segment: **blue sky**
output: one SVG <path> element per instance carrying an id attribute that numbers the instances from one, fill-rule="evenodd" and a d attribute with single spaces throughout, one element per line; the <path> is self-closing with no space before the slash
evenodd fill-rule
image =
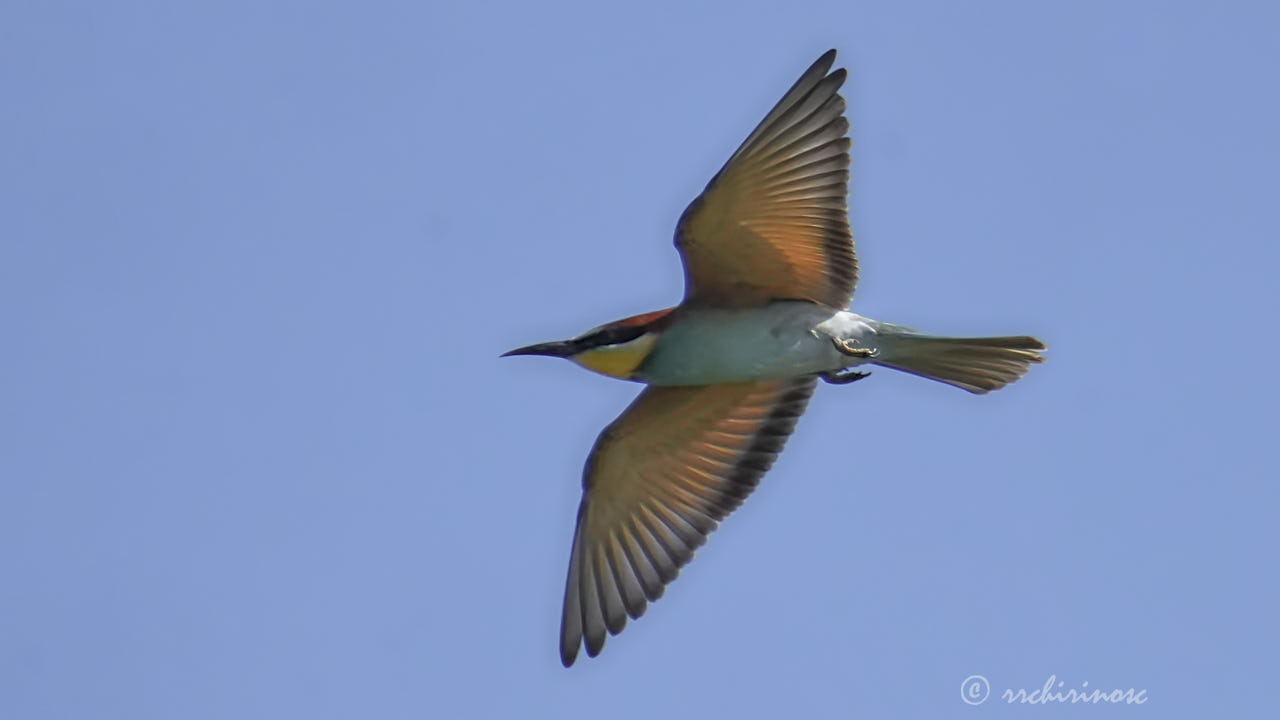
<path id="1" fill-rule="evenodd" d="M 1277 617 L 1276 293 L 1280 16 L 1262 3 L 861 3 L 568 4 L 316 3 L 6 3 L 0 10 L 0 403 L 0 715 L 9 718 L 647 717 L 695 715 L 750 717 L 1227 717 L 1276 713 Z M 677 216 L 792 80 L 827 47 L 840 48 L 854 138 L 851 214 L 863 275 L 853 309 L 873 317 L 950 334 L 1035 333 L 1050 345 L 1050 361 L 1014 387 L 982 398 L 883 369 L 852 387 L 821 387 L 785 453 L 752 499 L 720 528 L 661 601 L 593 659 L 563 670 L 556 654 L 559 608 L 583 461 L 597 433 L 638 390 L 549 359 L 497 359 L 500 352 L 677 302 L 683 281 L 670 238 Z M 999 692 L 1040 687 L 1052 675 L 1069 687 L 1146 689 L 1142 707 L 1008 707 Z M 993 697 L 976 709 L 961 702 L 960 683 L 973 674 L 988 677 Z"/>

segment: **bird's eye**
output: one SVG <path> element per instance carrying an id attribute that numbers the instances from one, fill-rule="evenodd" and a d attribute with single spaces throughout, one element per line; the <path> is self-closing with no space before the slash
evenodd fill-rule
<path id="1" fill-rule="evenodd" d="M 593 346 L 614 345 L 629 342 L 643 335 L 645 331 L 643 327 L 633 326 L 611 326 L 586 336 L 583 340 Z"/>

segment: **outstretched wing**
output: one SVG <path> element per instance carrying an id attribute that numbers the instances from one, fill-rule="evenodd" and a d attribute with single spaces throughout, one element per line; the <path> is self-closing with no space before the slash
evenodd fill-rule
<path id="1" fill-rule="evenodd" d="M 857 265 L 847 213 L 850 142 L 843 98 L 837 93 L 846 76 L 844 68 L 829 73 L 836 53 L 832 49 L 812 65 L 768 114 L 681 217 L 674 241 L 681 254 L 686 275 L 686 300 L 721 306 L 751 306 L 777 299 L 804 299 L 842 310 L 850 303 L 857 277 Z"/>
<path id="2" fill-rule="evenodd" d="M 816 380 L 812 376 L 785 380 L 709 386 L 647 388 L 598 438 L 584 469 L 584 491 L 573 542 L 563 610 L 560 651 L 565 667 L 572 664 L 584 639 L 589 656 L 599 654 L 607 633 L 618 634 L 630 618 L 640 618 L 650 600 L 656 600 L 709 534 L 753 490 L 781 450 L 812 395 Z"/>

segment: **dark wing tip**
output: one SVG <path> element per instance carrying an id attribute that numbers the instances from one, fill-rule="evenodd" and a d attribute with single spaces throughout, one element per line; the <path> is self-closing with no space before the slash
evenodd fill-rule
<path id="1" fill-rule="evenodd" d="M 807 68 L 788 93 L 795 91 L 798 87 L 807 86 L 809 90 L 818 81 L 828 76 L 836 58 L 836 49 L 830 49 L 822 55 Z"/>
<path id="2" fill-rule="evenodd" d="M 563 667 L 568 668 L 572 666 L 576 659 L 579 646 L 576 644 L 572 646 L 562 643 L 560 650 L 560 657 Z"/>

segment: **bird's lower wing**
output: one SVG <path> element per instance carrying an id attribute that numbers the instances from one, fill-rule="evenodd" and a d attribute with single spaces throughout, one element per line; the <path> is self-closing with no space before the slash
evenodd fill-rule
<path id="1" fill-rule="evenodd" d="M 566 667 L 572 664 L 584 639 L 589 656 L 599 654 L 607 633 L 618 634 L 628 619 L 642 616 L 649 601 L 656 600 L 721 519 L 733 511 L 754 488 L 778 455 L 813 393 L 815 377 L 696 387 L 649 387 L 599 436 L 584 469 L 584 491 L 573 542 L 562 620 L 560 655 Z"/>

